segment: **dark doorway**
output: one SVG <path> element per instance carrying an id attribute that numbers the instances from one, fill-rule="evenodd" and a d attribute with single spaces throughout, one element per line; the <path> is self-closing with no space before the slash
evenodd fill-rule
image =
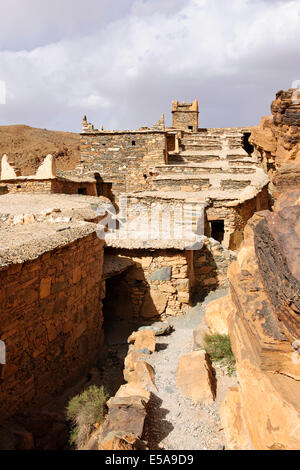
<path id="1" fill-rule="evenodd" d="M 210 221 L 211 231 L 211 237 L 221 243 L 224 241 L 224 232 L 225 234 L 224 226 L 224 220 L 216 220 L 214 221 Z"/>
<path id="2" fill-rule="evenodd" d="M 112 201 L 114 201 L 114 197 L 112 191 L 112 183 L 110 182 L 104 182 L 102 178 L 99 173 L 95 173 L 94 176 L 94 177 L 96 181 L 96 188 L 98 197 L 101 196 L 102 196 L 106 197 Z"/>
<path id="3" fill-rule="evenodd" d="M 78 194 L 81 195 L 87 195 L 87 188 L 83 187 L 85 188 L 79 188 L 78 190 Z"/>
<path id="4" fill-rule="evenodd" d="M 244 149 L 248 154 L 252 154 L 254 151 L 254 146 L 250 144 L 249 139 L 251 135 L 251 133 L 244 133 L 243 142 L 243 147 Z"/>

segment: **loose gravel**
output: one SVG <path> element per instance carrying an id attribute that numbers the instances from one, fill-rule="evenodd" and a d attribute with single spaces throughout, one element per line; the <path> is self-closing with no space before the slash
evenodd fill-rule
<path id="1" fill-rule="evenodd" d="M 157 390 L 154 394 L 149 405 L 149 414 L 145 426 L 145 436 L 148 441 L 150 450 L 222 450 L 225 445 L 224 433 L 221 427 L 219 410 L 221 403 L 225 397 L 229 388 L 237 384 L 237 377 L 229 377 L 224 369 L 214 364 L 217 382 L 217 394 L 216 401 L 211 406 L 203 403 L 196 404 L 181 394 L 176 385 L 176 378 L 178 361 L 180 355 L 193 351 L 193 329 L 200 324 L 204 316 L 207 303 L 226 294 L 223 288 L 210 294 L 204 302 L 189 310 L 187 314 L 169 321 L 174 327 L 174 332 L 168 336 L 157 337 L 157 351 L 147 360 L 155 368 Z"/>

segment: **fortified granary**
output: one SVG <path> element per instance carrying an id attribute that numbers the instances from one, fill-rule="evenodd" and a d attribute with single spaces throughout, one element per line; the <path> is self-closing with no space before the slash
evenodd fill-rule
<path id="1" fill-rule="evenodd" d="M 164 114 L 153 127 L 142 127 L 137 130 L 104 130 L 103 125 L 97 130 L 84 116 L 80 138 L 80 163 L 71 170 L 57 171 L 55 157 L 48 155 L 33 175 L 24 176 L 9 155 L 2 156 L 0 187 L 0 300 L 2 308 L 0 339 L 6 350 L 6 360 L 0 367 L 0 410 L 2 420 L 0 430 L 14 448 L 61 448 L 65 447 L 66 422 L 57 411 L 59 399 L 79 384 L 92 383 L 96 363 L 130 343 L 123 357 L 125 383 L 113 383 L 105 426 L 86 444 L 88 448 L 107 449 L 152 447 L 148 420 L 154 395 L 155 369 L 151 362 L 158 336 L 175 328 L 181 318 L 200 304 L 206 308 L 206 328 L 212 333 L 230 335 L 237 361 L 238 380 L 223 403 L 221 412 L 227 448 L 291 448 L 300 444 L 296 417 L 300 406 L 286 393 L 287 407 L 282 406 L 284 390 L 299 391 L 299 372 L 296 365 L 289 363 L 289 351 L 299 332 L 298 273 L 282 237 L 287 214 L 279 211 L 292 205 L 291 221 L 296 220 L 299 203 L 296 193 L 284 199 L 277 198 L 279 193 L 284 193 L 291 182 L 297 187 L 299 174 L 290 168 L 299 144 L 299 106 L 292 103 L 290 91 L 278 93 L 272 107 L 272 117 L 264 119 L 259 127 L 219 128 L 200 128 L 198 101 L 172 104 L 173 126 L 166 127 Z M 196 402 L 215 404 L 218 393 L 218 383 L 202 343 L 203 323 L 194 333 L 193 351 L 178 359 L 177 389 Z M 247 364 L 265 387 L 266 395 L 271 388 L 278 412 L 274 417 L 251 381 Z M 261 431 L 246 404 L 249 399 L 255 408 L 261 399 Z M 276 429 L 285 419 L 292 437 Z M 228 296 L 220 299 L 212 297 L 219 289 Z M 291 137 L 286 143 L 282 132 L 287 126 Z M 243 355 L 244 345 L 250 354 L 246 365 Z M 275 252 L 283 253 L 279 267 Z M 290 245 L 296 248 L 297 242 L 291 236 Z M 285 145 L 284 164 L 279 163 Z M 273 221 L 277 232 L 272 237 Z M 252 293 L 246 294 L 247 282 Z M 215 302 L 207 305 L 207 299 Z"/>

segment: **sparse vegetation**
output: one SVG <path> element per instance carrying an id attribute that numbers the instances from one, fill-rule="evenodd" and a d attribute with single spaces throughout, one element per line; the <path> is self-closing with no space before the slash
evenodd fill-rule
<path id="1" fill-rule="evenodd" d="M 217 362 L 227 367 L 227 374 L 232 375 L 235 371 L 235 365 L 236 361 L 232 351 L 230 339 L 229 335 L 211 334 L 213 335 L 206 334 L 204 337 L 204 347 L 206 351 L 211 357 L 212 361 Z"/>
<path id="2" fill-rule="evenodd" d="M 81 394 L 77 395 L 71 399 L 67 407 L 67 417 L 70 421 L 72 425 L 72 429 L 70 437 L 70 444 L 76 446 L 77 449 L 83 447 L 96 427 L 101 425 L 104 421 L 106 413 L 106 403 L 109 397 L 104 387 L 91 386 Z"/>

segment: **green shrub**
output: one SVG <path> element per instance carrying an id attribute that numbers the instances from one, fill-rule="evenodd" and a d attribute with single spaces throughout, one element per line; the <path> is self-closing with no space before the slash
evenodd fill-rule
<path id="1" fill-rule="evenodd" d="M 232 351 L 230 339 L 229 335 L 225 335 L 215 334 L 211 335 L 207 334 L 204 337 L 204 347 L 206 351 L 210 356 L 213 361 L 222 363 L 227 366 L 227 370 L 230 376 L 235 370 L 235 358 Z"/>
<path id="2" fill-rule="evenodd" d="M 67 409 L 67 418 L 71 421 L 72 429 L 70 439 L 70 443 L 78 448 L 82 447 L 87 442 L 90 435 L 94 429 L 94 424 L 98 423 L 101 425 L 104 420 L 106 412 L 106 403 L 109 397 L 103 386 L 99 387 L 95 386 L 91 386 L 81 394 L 74 397 L 70 400 Z"/>

